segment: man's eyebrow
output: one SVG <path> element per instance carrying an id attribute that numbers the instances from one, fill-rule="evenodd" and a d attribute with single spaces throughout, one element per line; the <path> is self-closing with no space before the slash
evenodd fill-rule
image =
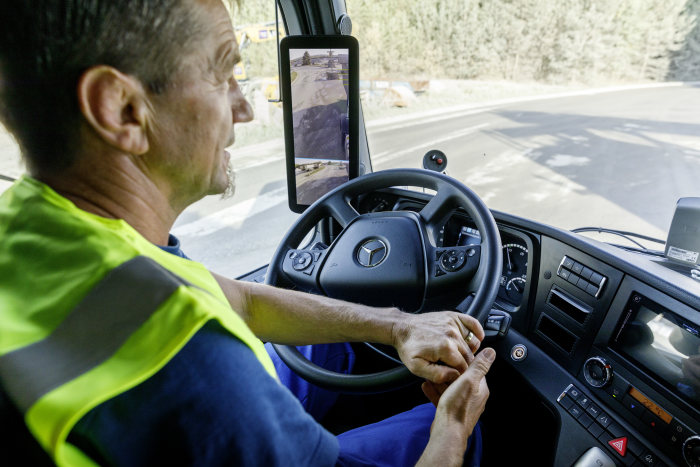
<path id="1" fill-rule="evenodd" d="M 218 62 L 227 66 L 232 66 L 239 62 L 241 58 L 240 52 L 238 46 L 235 41 L 230 41 L 225 43 L 219 48 L 217 52 Z"/>
<path id="2" fill-rule="evenodd" d="M 237 45 L 234 47 L 232 61 L 233 59 L 233 64 L 235 64 L 241 61 L 242 59 L 238 46 Z"/>

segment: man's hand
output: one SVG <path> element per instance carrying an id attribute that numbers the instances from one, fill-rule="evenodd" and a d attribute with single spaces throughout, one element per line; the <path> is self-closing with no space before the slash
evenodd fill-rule
<path id="1" fill-rule="evenodd" d="M 437 384 L 452 382 L 465 372 L 474 359 L 474 355 L 484 337 L 483 328 L 474 317 L 455 312 L 436 312 L 416 315 L 406 315 L 405 319 L 394 325 L 392 332 L 392 341 L 401 359 L 411 372 L 427 380 Z"/>
<path id="2" fill-rule="evenodd" d="M 485 377 L 495 358 L 495 351 L 490 348 L 486 348 L 476 356 L 470 364 L 466 372 L 449 385 L 427 382 L 423 384 L 423 389 L 427 396 L 437 407 L 436 413 L 431 430 L 431 435 L 427 446 L 417 465 L 439 465 L 444 466 L 461 465 L 466 448 L 467 440 L 484 409 L 489 392 Z"/>

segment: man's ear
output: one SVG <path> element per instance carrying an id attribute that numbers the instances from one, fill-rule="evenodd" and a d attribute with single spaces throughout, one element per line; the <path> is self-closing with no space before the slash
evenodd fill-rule
<path id="1" fill-rule="evenodd" d="M 135 78 L 124 74 L 112 67 L 103 65 L 90 68 L 83 73 L 78 83 L 78 98 L 80 109 L 88 123 L 105 143 L 123 152 L 134 155 L 141 155 L 148 151 L 149 145 L 146 128 L 148 109 L 147 97 L 143 85 Z"/>

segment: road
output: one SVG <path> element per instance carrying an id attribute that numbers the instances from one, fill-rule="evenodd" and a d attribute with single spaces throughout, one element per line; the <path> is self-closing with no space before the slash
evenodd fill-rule
<path id="1" fill-rule="evenodd" d="M 442 149 L 448 156 L 447 174 L 464 182 L 478 193 L 491 208 L 565 228 L 594 225 L 629 230 L 665 238 L 678 197 L 700 195 L 700 88 L 692 86 L 671 86 L 547 99 L 427 113 L 411 121 L 368 124 L 368 135 L 375 171 L 395 167 L 420 167 L 423 153 L 432 148 Z M 233 150 L 233 159 L 238 171 L 238 188 L 234 199 L 222 201 L 217 197 L 208 197 L 189 208 L 176 223 L 174 233 L 180 237 L 187 254 L 220 273 L 235 276 L 267 263 L 284 233 L 297 216 L 288 210 L 282 141 Z"/>
<path id="2" fill-rule="evenodd" d="M 346 159 L 344 147 L 344 139 L 338 132 L 341 127 L 341 120 L 347 112 L 347 94 L 340 65 L 330 68 L 324 62 L 319 65 L 293 67 L 296 77 L 291 84 L 292 91 L 294 138 L 294 149 L 297 157 L 342 160 Z M 328 79 L 329 72 L 333 74 L 338 79 Z"/>
<path id="3" fill-rule="evenodd" d="M 322 165 L 320 169 L 311 173 L 302 173 L 296 174 L 297 179 L 296 181 L 297 197 L 300 205 L 310 205 L 326 193 L 339 186 L 348 180 L 349 170 L 346 163 L 335 163 L 343 165 Z"/>

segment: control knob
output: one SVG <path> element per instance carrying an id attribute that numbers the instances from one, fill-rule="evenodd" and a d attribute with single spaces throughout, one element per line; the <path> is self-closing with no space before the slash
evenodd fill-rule
<path id="1" fill-rule="evenodd" d="M 700 467 L 700 436 L 695 435 L 688 438 L 684 443 L 682 448 L 683 456 L 688 466 L 693 467 Z"/>
<path id="2" fill-rule="evenodd" d="M 602 357 L 596 356 L 588 359 L 584 364 L 583 372 L 586 382 L 591 386 L 597 388 L 605 387 L 611 381 L 613 374 L 612 367 Z"/>

